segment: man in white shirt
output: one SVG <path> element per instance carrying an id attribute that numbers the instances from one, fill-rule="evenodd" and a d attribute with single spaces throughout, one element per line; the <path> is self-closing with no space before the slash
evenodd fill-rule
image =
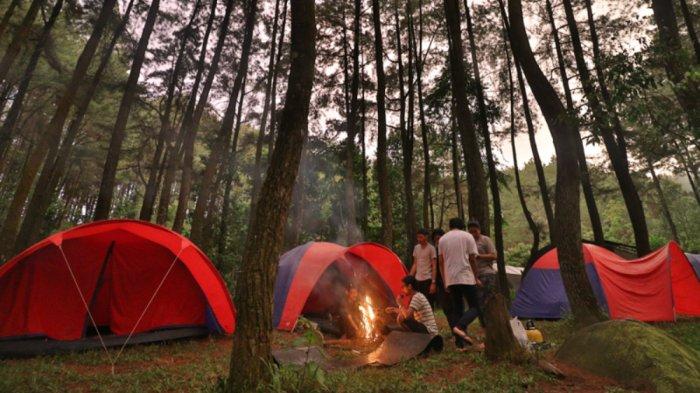
<path id="1" fill-rule="evenodd" d="M 440 270 L 443 275 L 444 285 L 452 300 L 453 311 L 448 319 L 458 347 L 462 348 L 465 343 L 472 345 L 476 342 L 466 334 L 470 323 L 480 315 L 477 287 L 482 284 L 477 276 L 476 258 L 478 251 L 475 240 L 472 235 L 465 231 L 465 222 L 459 218 L 452 218 L 449 223 L 450 231 L 440 238 L 439 244 L 440 256 Z M 465 307 L 464 303 L 465 299 L 468 303 L 468 311 L 464 311 Z"/>
<path id="2" fill-rule="evenodd" d="M 432 306 L 434 302 L 434 295 L 437 291 L 436 284 L 437 270 L 436 266 L 437 262 L 437 256 L 435 247 L 428 242 L 429 232 L 425 229 L 420 229 L 417 234 L 417 240 L 418 244 L 415 245 L 413 252 L 413 263 L 409 274 L 416 278 L 416 290 L 425 296 Z"/>

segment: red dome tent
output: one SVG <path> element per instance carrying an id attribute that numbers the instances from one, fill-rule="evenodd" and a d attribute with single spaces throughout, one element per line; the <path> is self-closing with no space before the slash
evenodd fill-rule
<path id="1" fill-rule="evenodd" d="M 342 288 L 338 287 L 337 280 L 348 282 L 352 278 L 364 288 L 359 288 L 374 294 L 378 302 L 393 303 L 401 290 L 401 279 L 407 274 L 407 270 L 397 255 L 384 246 L 373 243 L 362 243 L 347 247 L 325 242 L 310 242 L 290 250 L 280 258 L 274 292 L 273 326 L 281 330 L 292 331 L 300 314 L 323 312 L 336 301 L 336 296 L 342 296 Z"/>
<path id="2" fill-rule="evenodd" d="M 607 311 L 612 319 L 636 319 L 642 321 L 674 321 L 677 316 L 700 317 L 700 277 L 696 275 L 690 262 L 677 243 L 672 242 L 641 258 L 627 260 L 602 247 L 591 244 L 583 244 L 583 253 L 587 275 L 600 306 Z M 538 258 L 524 277 L 511 307 L 511 314 L 523 318 L 537 318 L 554 319 L 561 318 L 569 312 L 569 306 L 559 269 L 559 263 L 556 249 L 551 249 Z"/>
<path id="3" fill-rule="evenodd" d="M 187 239 L 165 228 L 146 222 L 130 220 L 111 220 L 85 224 L 53 235 L 32 246 L 0 267 L 0 356 L 21 356 L 112 345 L 116 346 L 217 333 L 233 334 L 235 323 L 235 310 L 224 281 L 206 255 Z"/>

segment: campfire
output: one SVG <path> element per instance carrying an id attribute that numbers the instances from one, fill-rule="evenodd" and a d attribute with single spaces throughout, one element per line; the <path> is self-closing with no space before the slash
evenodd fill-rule
<path id="1" fill-rule="evenodd" d="M 362 327 L 364 335 L 364 338 L 371 341 L 376 339 L 378 335 L 375 323 L 376 319 L 376 313 L 373 306 L 370 296 L 365 296 L 364 302 L 361 303 L 359 307 L 362 315 Z"/>

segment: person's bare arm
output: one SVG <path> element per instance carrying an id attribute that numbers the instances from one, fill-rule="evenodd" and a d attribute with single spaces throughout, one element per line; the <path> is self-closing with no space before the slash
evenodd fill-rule
<path id="1" fill-rule="evenodd" d="M 443 254 L 440 254 L 439 257 L 439 263 L 441 276 L 443 281 L 443 285 L 446 292 L 450 292 L 449 291 L 446 284 L 445 275 L 445 265 L 444 258 Z"/>
<path id="2" fill-rule="evenodd" d="M 469 257 L 469 263 L 470 265 L 475 278 L 476 284 L 476 285 L 481 286 L 481 281 L 479 280 L 477 275 L 478 271 L 476 265 L 476 255 L 474 254 L 470 254 Z"/>
<path id="3" fill-rule="evenodd" d="M 410 275 L 415 277 L 415 276 L 417 269 L 416 259 L 414 255 L 412 258 L 412 265 L 409 274 Z"/>
<path id="4" fill-rule="evenodd" d="M 488 238 L 487 243 L 488 241 L 488 251 L 490 252 L 483 254 L 479 254 L 478 258 L 482 260 L 489 261 L 495 261 L 497 258 L 497 252 L 492 242 Z"/>
<path id="5" fill-rule="evenodd" d="M 436 293 L 437 289 L 436 285 L 437 271 L 437 263 L 436 258 L 432 258 L 430 262 L 431 264 L 431 283 L 429 291 L 432 294 Z"/>

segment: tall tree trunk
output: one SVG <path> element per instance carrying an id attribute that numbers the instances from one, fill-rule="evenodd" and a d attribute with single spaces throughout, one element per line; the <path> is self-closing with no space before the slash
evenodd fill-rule
<path id="1" fill-rule="evenodd" d="M 358 230 L 357 225 L 356 197 L 355 186 L 355 173 L 354 162 L 356 154 L 355 141 L 357 134 L 357 130 L 359 110 L 359 99 L 358 99 L 360 76 L 359 57 L 361 12 L 362 4 L 361 0 L 354 0 L 353 42 L 352 58 L 353 64 L 353 72 L 350 87 L 350 108 L 347 118 L 347 135 L 344 148 L 345 159 L 344 200 L 347 240 L 348 244 L 353 244 L 360 240 L 361 235 Z"/>
<path id="2" fill-rule="evenodd" d="M 203 241 L 206 208 L 213 189 L 212 185 L 216 174 L 226 150 L 230 143 L 231 135 L 235 120 L 237 97 L 242 94 L 243 82 L 247 74 L 254 30 L 257 17 L 258 0 L 248 0 L 245 9 L 246 15 L 244 29 L 244 36 L 239 64 L 236 71 L 236 77 L 231 91 L 229 95 L 229 102 L 225 113 L 215 142 L 207 161 L 204 171 L 201 176 L 201 186 L 192 218 L 191 233 L 191 239 L 196 243 Z"/>
<path id="3" fill-rule="evenodd" d="M 694 19 L 692 14 L 689 8 L 686 0 L 680 0 L 679 2 L 680 6 L 688 33 L 688 35 L 692 43 L 695 54 L 697 64 L 700 64 L 700 42 L 697 35 L 694 24 Z"/>
<path id="4" fill-rule="evenodd" d="M 231 180 L 236 171 L 237 161 L 238 144 L 243 116 L 243 105 L 247 94 L 246 90 L 247 76 L 242 83 L 240 95 L 236 100 L 237 107 L 235 124 L 233 127 L 233 138 L 230 144 L 226 150 L 228 154 L 225 153 L 221 161 L 220 167 L 216 175 L 216 179 L 212 185 L 212 189 L 209 200 L 204 221 L 204 233 L 213 233 L 213 225 L 215 220 L 216 210 L 216 203 L 219 198 L 220 190 L 222 189 L 222 185 L 231 173 Z M 208 249 L 209 245 L 205 240 L 204 244 Z M 223 213 L 219 216 L 223 216 Z"/>
<path id="5" fill-rule="evenodd" d="M 455 101 L 457 122 L 460 133 L 463 152 L 465 158 L 467 178 L 469 190 L 468 201 L 468 216 L 479 221 L 486 233 L 490 226 L 488 200 L 486 181 L 476 130 L 471 112 L 469 108 L 466 90 L 466 83 L 467 79 L 464 64 L 464 58 L 459 17 L 459 5 L 457 0 L 444 0 L 444 10 L 449 39 L 449 56 L 452 92 Z"/>
<path id="6" fill-rule="evenodd" d="M 678 152 L 676 156 L 678 161 L 680 162 L 687 177 L 697 203 L 700 207 L 700 190 L 698 190 L 697 177 L 690 168 L 688 160 L 683 153 L 681 149 L 682 147 L 678 142 L 674 141 L 673 143 L 675 146 Z"/>
<path id="7" fill-rule="evenodd" d="M 365 84 L 361 82 L 361 120 L 360 133 L 361 155 L 362 187 L 362 195 L 361 220 L 363 233 L 367 234 L 369 226 L 369 194 L 368 173 L 368 169 L 366 149 L 366 111 Z M 360 75 L 364 75 L 364 71 L 362 70 Z"/>
<path id="8" fill-rule="evenodd" d="M 153 214 L 153 210 L 157 191 L 157 181 L 160 164 L 165 147 L 169 145 L 173 137 L 174 131 L 173 123 L 171 117 L 174 96 L 176 88 L 179 82 L 187 44 L 193 34 L 193 26 L 199 13 L 201 4 L 201 0 L 196 0 L 191 16 L 188 22 L 181 31 L 182 36 L 180 40 L 173 68 L 168 83 L 164 105 L 164 112 L 161 119 L 161 124 L 155 149 L 148 172 L 148 178 L 144 194 L 142 205 L 139 215 L 140 220 L 150 221 Z"/>
<path id="9" fill-rule="evenodd" d="M 275 62 L 275 74 L 273 75 L 272 86 L 272 93 L 270 109 L 270 118 L 268 144 L 267 154 L 268 164 L 275 144 L 278 117 L 277 98 L 277 83 L 279 75 L 281 71 L 282 48 L 284 41 L 285 32 L 287 17 L 287 1 L 285 1 L 285 6 L 283 9 L 281 32 L 278 45 L 277 58 Z M 262 172 L 261 170 L 256 189 L 256 183 L 253 184 L 254 187 L 251 199 L 251 220 L 254 205 L 257 201 L 257 197 L 262 181 Z"/>
<path id="10" fill-rule="evenodd" d="M 508 37 L 504 20 L 504 32 L 505 38 L 504 42 L 505 56 L 507 62 L 509 87 L 510 119 L 510 139 L 513 161 L 513 168 L 517 194 L 520 205 L 533 237 L 532 244 L 530 251 L 530 259 L 534 258 L 539 249 L 540 237 L 540 230 L 531 213 L 527 205 L 527 201 L 524 193 L 519 170 L 517 154 L 517 149 L 515 141 L 516 137 L 515 112 L 515 91 L 513 79 L 512 67 L 510 53 L 510 49 L 507 43 Z M 519 82 L 522 82 L 522 76 L 519 74 Z"/>
<path id="11" fill-rule="evenodd" d="M 471 14 L 466 0 L 464 0 L 465 13 L 467 21 L 467 28 L 469 39 L 472 67 L 476 83 L 477 103 L 480 113 L 479 120 L 484 140 L 486 154 L 489 179 L 489 184 L 492 197 L 493 210 L 494 214 L 494 229 L 493 234 L 497 253 L 498 279 L 499 289 L 501 293 L 506 300 L 510 300 L 510 292 L 505 269 L 503 233 L 503 221 L 499 186 L 495 161 L 493 157 L 492 148 L 482 81 L 481 80 Z M 489 234 L 488 227 L 483 230 Z"/>
<path id="12" fill-rule="evenodd" d="M 652 177 L 652 182 L 657 193 L 658 199 L 662 209 L 662 213 L 671 233 L 673 241 L 679 242 L 679 238 L 677 229 L 674 222 L 666 199 L 660 182 L 658 178 L 652 162 L 649 158 L 646 158 L 647 169 Z"/>
<path id="13" fill-rule="evenodd" d="M 12 133 L 16 125 L 23 107 L 25 97 L 27 92 L 35 70 L 50 34 L 53 27 L 63 6 L 63 0 L 57 0 L 53 7 L 52 12 L 49 18 L 46 22 L 38 38 L 31 56 L 23 74 L 12 104 L 0 130 L 0 152 L 5 152 L 12 140 Z"/>
<path id="14" fill-rule="evenodd" d="M 226 250 L 228 231 L 228 223 L 231 212 L 231 194 L 233 186 L 237 160 L 237 143 L 240 133 L 242 118 L 242 109 L 245 96 L 245 79 L 242 89 L 242 94 L 238 103 L 237 116 L 234 134 L 234 139 L 231 145 L 231 149 L 228 157 L 225 161 L 226 165 L 222 166 L 221 173 L 225 174 L 224 179 L 224 193 L 222 201 L 222 209 L 219 221 L 219 230 L 217 246 L 218 255 L 220 260 L 224 257 Z M 214 214 L 213 210 L 210 206 L 206 221 L 213 224 L 214 218 Z M 215 194 L 211 200 L 215 200 Z"/>
<path id="15" fill-rule="evenodd" d="M 127 25 L 134 1 L 131 0 L 127 6 L 121 20 L 115 28 L 110 41 L 101 54 L 100 62 L 88 86 L 81 96 L 76 106 L 74 116 L 69 125 L 54 159 L 47 160 L 42 169 L 37 182 L 43 187 L 35 187 L 31 198 L 15 244 L 15 250 L 19 251 L 39 240 L 41 229 L 41 224 L 59 186 L 59 180 L 63 178 L 68 166 L 72 148 L 91 101 L 100 83 L 102 77 L 109 64 L 110 59 L 115 47 Z"/>
<path id="16" fill-rule="evenodd" d="M 667 76 L 673 83 L 674 92 L 681 106 L 686 114 L 688 123 L 696 138 L 700 138 L 700 97 L 697 93 L 698 89 L 697 81 L 685 77 L 691 63 L 685 56 L 679 32 L 673 1 L 669 0 L 651 0 L 652 7 L 658 30 L 660 51 Z"/>
<path id="17" fill-rule="evenodd" d="M 271 96 L 276 93 L 272 91 L 273 85 L 273 79 L 276 76 L 278 65 L 276 61 L 278 51 L 281 52 L 281 46 L 278 50 L 277 43 L 277 34 L 279 22 L 280 7 L 280 0 L 276 0 L 272 34 L 270 41 L 271 45 L 265 87 L 265 95 L 263 103 L 263 108 L 256 145 L 253 172 L 253 186 L 252 195 L 256 195 L 261 183 L 262 169 L 262 153 L 270 109 L 271 102 Z M 286 22 L 286 13 L 288 0 L 284 0 L 282 15 L 282 27 L 280 35 L 280 46 L 284 35 L 284 26 Z"/>
<path id="18" fill-rule="evenodd" d="M 518 60 L 546 120 L 553 138 L 557 159 L 557 173 L 554 233 L 553 240 L 557 248 L 562 278 L 575 322 L 581 326 L 591 324 L 604 319 L 586 274 L 583 260 L 581 239 L 580 214 L 579 169 L 575 151 L 578 132 L 575 121 L 569 117 L 555 90 L 538 65 L 529 43 L 523 19 L 521 0 L 508 0 L 508 7 L 511 24 L 508 28 L 512 51 Z M 503 18 L 506 19 L 503 1 L 499 0 Z"/>
<path id="19" fill-rule="evenodd" d="M 392 206 L 390 186 L 390 180 L 388 172 L 388 156 L 387 135 L 386 112 L 385 96 L 386 86 L 383 58 L 384 54 L 381 27 L 381 20 L 379 0 L 372 0 L 372 18 L 373 16 L 375 58 L 377 87 L 376 95 L 377 107 L 378 126 L 377 143 L 377 178 L 379 193 L 381 222 L 382 220 L 381 237 L 382 243 L 390 247 L 393 243 L 393 229 Z"/>
<path id="20" fill-rule="evenodd" d="M 464 207 L 460 181 L 461 177 L 459 163 L 459 152 L 458 154 L 459 145 L 457 132 L 456 117 L 454 105 L 451 105 L 452 111 L 450 123 L 451 143 L 451 150 L 452 172 L 454 184 L 455 197 L 458 211 L 458 217 L 464 219 L 465 217 Z"/>
<path id="21" fill-rule="evenodd" d="M 39 139 L 30 151 L 23 167 L 12 198 L 7 209 L 7 214 L 0 230 L 0 234 L 2 234 L 0 246 L 0 260 L 5 260 L 13 254 L 14 241 L 27 198 L 30 192 L 37 173 L 48 148 L 48 146 Z M 40 127 L 44 125 L 44 121 L 40 120 L 38 126 Z M 36 138 L 40 139 L 45 136 L 39 134 Z"/>
<path id="22" fill-rule="evenodd" d="M 110 214 L 117 169 L 120 158 L 122 145 L 126 132 L 126 128 L 133 102 L 135 97 L 141 70 L 151 35 L 159 12 L 160 0 L 153 0 L 150 5 L 146 20 L 138 43 L 125 89 L 112 133 L 102 175 L 98 198 L 93 220 L 103 220 L 108 218 Z"/>
<path id="23" fill-rule="evenodd" d="M 1 20 L 0 21 L 0 36 L 4 35 L 5 31 L 9 25 L 9 22 L 13 15 L 16 8 L 21 2 L 21 0 L 12 0 L 5 11 Z"/>
<path id="24" fill-rule="evenodd" d="M 593 234 L 595 242 L 600 244 L 605 241 L 602 223 L 595 198 L 585 153 L 583 142 L 579 135 L 577 147 L 577 156 L 579 163 L 582 187 Z M 546 0 L 546 8 L 554 42 L 557 57 L 558 67 L 566 101 L 566 106 L 569 116 L 576 116 L 566 65 L 557 26 L 555 22 L 552 6 L 550 0 Z"/>
<path id="25" fill-rule="evenodd" d="M 22 48 L 26 43 L 37 15 L 47 0 L 32 0 L 27 12 L 17 28 L 13 37 L 3 55 L 2 59 L 0 59 L 0 81 L 6 80 L 9 71 L 17 57 L 20 53 Z"/>
<path id="26" fill-rule="evenodd" d="M 570 0 L 563 0 L 564 7 L 571 38 L 571 42 L 581 82 L 587 102 L 593 114 L 595 127 L 601 135 L 623 196 L 634 234 L 638 256 L 647 255 L 651 250 L 648 231 L 642 203 L 631 176 L 624 146 L 624 138 L 621 126 L 612 106 L 607 99 L 604 80 L 601 69 L 598 82 L 603 95 L 604 103 L 608 102 L 607 111 L 599 101 L 596 90 L 585 60 L 573 9 Z M 597 45 L 597 38 L 593 29 L 592 34 L 595 48 Z M 594 61 L 599 68 L 599 58 L 595 56 Z M 611 120 L 614 126 L 609 125 Z"/>
<path id="27" fill-rule="evenodd" d="M 552 210 L 549 192 L 543 167 L 535 137 L 535 131 L 528 97 L 524 80 L 519 62 L 516 57 L 514 61 L 519 88 L 523 105 L 523 111 L 526 122 L 528 137 L 532 153 L 540 191 L 540 195 L 542 200 L 548 225 L 549 233 L 551 240 L 554 230 L 554 214 Z"/>
<path id="28" fill-rule="evenodd" d="M 70 79 L 57 102 L 55 111 L 48 125 L 43 127 L 44 131 L 35 151 L 47 163 L 51 163 L 56 157 L 64 125 L 79 88 L 82 84 L 92 59 L 97 48 L 105 27 L 112 13 L 112 8 L 117 0 L 106 0 L 98 16 L 91 34 L 84 46 L 83 50 L 79 56 Z M 6 221 L 0 231 L 2 242 L 7 250 L 11 250 L 15 243 L 19 222 L 19 215 L 16 220 Z M 17 201 L 16 206 L 24 206 L 32 183 L 41 167 L 41 161 L 38 165 L 25 165 L 26 172 L 23 173 L 23 178 L 30 184 L 26 190 L 15 194 L 15 197 L 23 199 Z M 21 214 L 18 210 L 15 214 Z"/>
<path id="29" fill-rule="evenodd" d="M 419 0 L 419 29 L 417 43 L 416 40 L 415 27 L 413 21 L 413 15 L 410 15 L 411 40 L 413 48 L 415 61 L 416 81 L 418 100 L 420 127 L 421 125 L 421 135 L 423 154 L 424 168 L 423 191 L 423 226 L 426 228 L 434 228 L 435 223 L 431 184 L 431 165 L 429 141 L 429 127 L 426 121 L 424 108 L 422 78 L 424 63 L 422 46 L 423 36 L 423 15 L 422 0 Z"/>
<path id="30" fill-rule="evenodd" d="M 412 175 L 414 136 L 411 124 L 412 118 L 413 104 L 412 73 L 410 69 L 412 65 L 412 61 L 411 48 L 409 43 L 409 90 L 407 95 L 405 89 L 403 59 L 401 33 L 401 27 L 399 17 L 399 2 L 395 0 L 394 7 L 395 31 L 397 62 L 400 109 L 399 132 L 400 132 L 402 155 L 402 168 L 405 204 L 405 222 L 406 248 L 404 256 L 405 260 L 410 264 L 415 235 L 417 231 L 416 217 L 413 194 Z M 406 100 L 407 96 L 409 104 L 408 109 L 406 107 Z M 407 7 L 410 7 L 407 1 Z M 408 121 L 405 119 L 408 115 Z"/>
<path id="31" fill-rule="evenodd" d="M 307 132 L 309 105 L 314 76 L 316 27 L 315 22 L 315 6 L 313 0 L 293 0 L 291 4 L 292 23 L 291 32 L 291 64 L 286 99 L 280 122 L 279 133 L 269 166 L 244 247 L 243 260 L 249 262 L 243 264 L 235 300 L 237 307 L 237 327 L 234 336 L 229 375 L 226 390 L 230 392 L 246 392 L 270 380 L 269 365 L 271 361 L 272 300 L 277 262 L 282 244 L 288 211 L 303 146 Z"/>
<path id="32" fill-rule="evenodd" d="M 183 140 L 182 145 L 182 151 L 173 150 L 172 161 L 168 163 L 168 171 L 173 171 L 173 178 L 176 164 L 182 156 L 182 169 L 177 208 L 172 228 L 175 232 L 181 232 L 183 227 L 186 209 L 188 205 L 190 191 L 192 184 L 192 177 L 195 141 L 202 115 L 207 104 L 209 95 L 218 69 L 229 28 L 230 19 L 234 4 L 234 0 L 227 0 L 224 15 L 222 20 L 216 45 L 207 76 L 205 80 L 198 100 L 196 100 L 197 89 L 193 88 L 183 120 L 180 131 Z M 159 204 L 158 218 L 166 217 L 170 199 L 171 183 L 164 181 L 163 190 Z M 207 53 L 203 49 L 202 56 Z M 168 173 L 165 174 L 167 181 Z"/>

